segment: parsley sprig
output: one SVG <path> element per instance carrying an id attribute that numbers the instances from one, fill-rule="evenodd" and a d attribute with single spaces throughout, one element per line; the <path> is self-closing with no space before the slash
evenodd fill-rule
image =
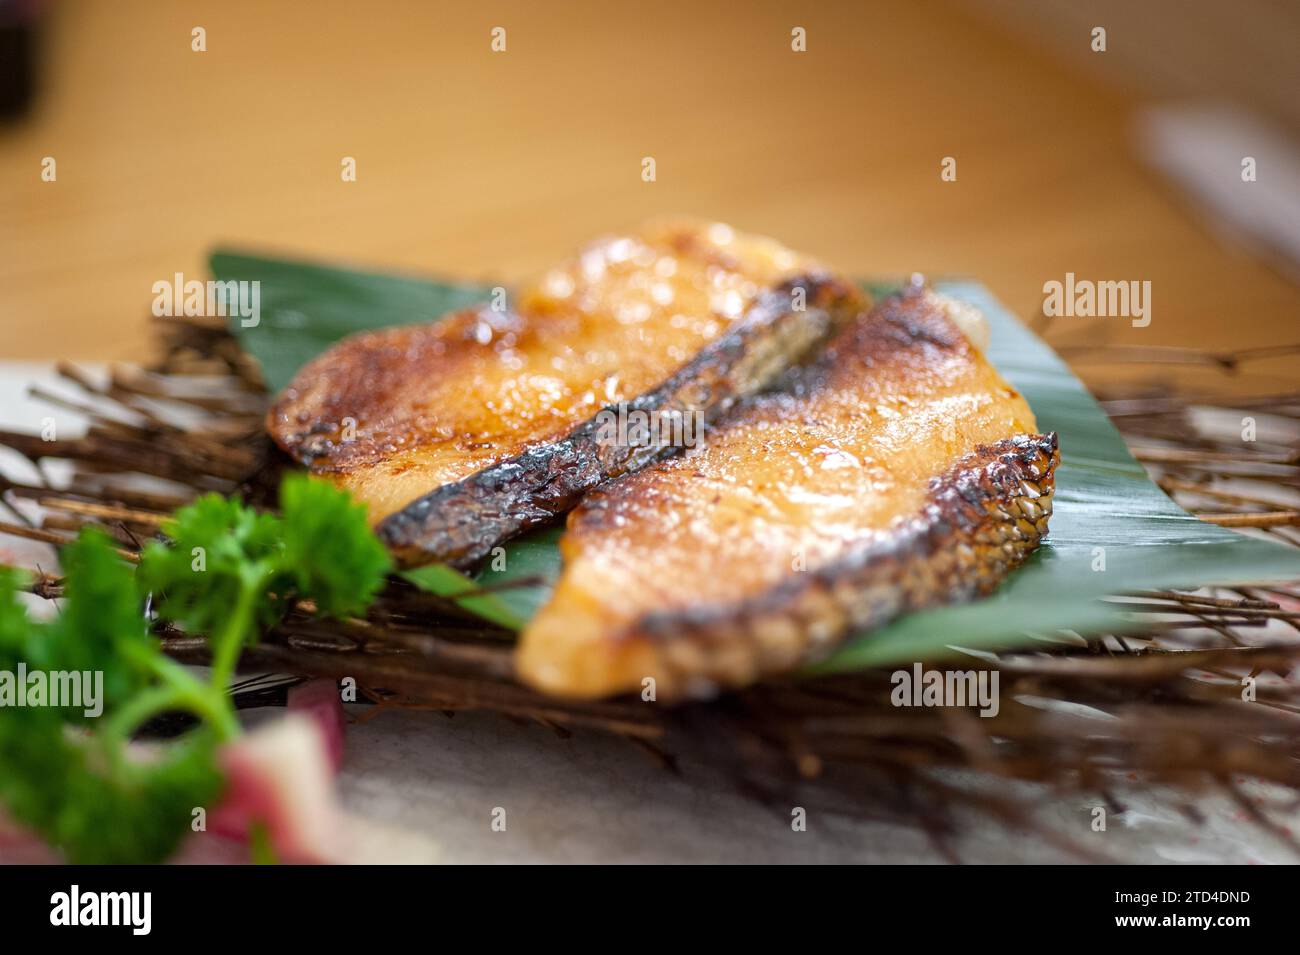
<path id="1" fill-rule="evenodd" d="M 215 760 L 217 747 L 241 732 L 227 688 L 241 651 L 295 602 L 310 601 L 321 615 L 342 616 L 365 611 L 390 568 L 389 556 L 368 529 L 363 509 L 337 488 L 302 476 L 291 476 L 281 486 L 279 515 L 256 511 L 240 501 L 211 494 L 180 510 L 162 526 L 164 539 L 149 542 L 134 573 L 102 532 L 88 529 L 62 551 L 66 596 L 57 615 L 43 622 L 30 618 L 18 596 L 24 582 L 18 572 L 0 568 L 0 670 L 101 672 L 103 676 L 103 714 L 89 718 L 79 707 L 0 707 L 0 800 L 14 820 L 32 829 L 73 862 L 146 862 L 166 859 L 189 830 L 193 811 L 220 795 L 222 779 Z M 207 680 L 165 655 L 144 611 L 147 600 L 160 618 L 208 638 L 213 663 Z M 153 716 L 182 711 L 198 717 L 198 726 L 142 759 L 127 748 L 133 735 Z"/>

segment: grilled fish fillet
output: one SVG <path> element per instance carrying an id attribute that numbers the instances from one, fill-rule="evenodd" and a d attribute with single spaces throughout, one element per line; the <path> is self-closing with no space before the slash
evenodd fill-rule
<path id="1" fill-rule="evenodd" d="M 431 323 L 351 336 L 305 366 L 269 410 L 268 431 L 284 450 L 365 502 L 378 533 L 402 562 L 471 564 L 508 536 L 567 511 L 586 490 L 674 451 L 672 443 L 624 443 L 598 428 L 598 413 L 606 408 L 709 420 L 771 381 L 866 306 L 861 293 L 820 266 L 771 240 L 737 233 L 724 225 L 670 222 L 593 243 L 520 294 L 516 310 L 469 309 Z M 673 429 L 655 427 L 653 434 L 672 437 Z"/>
<path id="2" fill-rule="evenodd" d="M 751 398 L 706 433 L 704 446 L 621 479 L 590 495 L 570 515 L 561 546 L 565 564 L 556 591 L 522 634 L 515 664 L 522 679 L 547 693 L 589 699 L 640 689 L 653 677 L 658 700 L 706 694 L 720 687 L 739 687 L 824 654 L 848 633 L 884 623 L 902 611 L 984 595 L 1035 548 L 1048 529 L 1057 454 L 1055 434 L 1039 435 L 1030 407 L 982 356 L 984 320 L 973 309 L 917 285 L 883 302 L 837 336 L 813 365 L 794 371 L 782 391 Z"/>

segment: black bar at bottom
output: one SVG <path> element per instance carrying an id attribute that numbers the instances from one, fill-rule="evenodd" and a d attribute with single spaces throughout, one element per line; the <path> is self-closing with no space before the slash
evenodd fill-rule
<path id="1" fill-rule="evenodd" d="M 947 938 L 985 944 L 1021 931 L 1052 933 L 1063 939 L 1103 935 L 1182 938 L 1195 933 L 1225 942 L 1259 928 L 1286 931 L 1294 917 L 1293 872 L 1286 868 L 1194 867 L 1142 868 L 1069 866 L 1063 867 L 896 867 L 887 872 L 764 873 L 747 886 L 746 873 L 733 871 L 726 881 L 685 868 L 650 875 L 632 868 L 599 877 L 605 886 L 595 889 L 590 872 L 510 872 L 495 868 L 108 867 L 0 867 L 0 911 L 6 943 L 45 933 L 130 942 L 142 938 L 252 945 L 278 941 L 381 944 L 401 938 L 450 939 L 481 932 L 483 941 L 499 944 L 506 933 L 555 943 L 566 929 L 580 938 L 614 940 L 595 925 L 626 931 L 615 938 L 658 936 L 675 923 L 695 931 L 709 925 L 732 943 L 747 930 L 765 933 L 778 924 L 791 931 L 852 931 L 866 944 L 881 931 L 912 934 L 928 943 Z"/>

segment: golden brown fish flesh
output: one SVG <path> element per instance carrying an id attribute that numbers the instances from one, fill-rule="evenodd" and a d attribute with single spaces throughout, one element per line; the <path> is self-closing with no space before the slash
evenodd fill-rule
<path id="1" fill-rule="evenodd" d="M 918 285 L 883 302 L 838 335 L 814 364 L 794 371 L 782 391 L 751 398 L 706 432 L 703 447 L 629 475 L 588 496 L 570 515 L 561 547 L 565 565 L 555 593 L 522 633 L 516 665 L 523 680 L 551 694 L 588 698 L 641 690 L 652 677 L 660 701 L 741 686 L 824 654 L 849 633 L 880 625 L 903 611 L 985 595 L 1035 548 L 1048 529 L 1058 451 L 1055 434 L 1039 435 L 1029 406 L 983 357 L 978 312 Z"/>
<path id="2" fill-rule="evenodd" d="M 854 286 L 771 240 L 737 233 L 722 224 L 660 223 L 636 233 L 597 241 L 523 291 L 514 310 L 469 309 L 430 323 L 351 336 L 305 366 L 274 403 L 267 426 L 279 446 L 364 501 L 380 536 L 404 563 L 473 563 L 500 541 L 571 508 L 583 492 L 680 449 L 681 428 L 653 426 L 654 441 L 628 441 L 599 425 L 602 409 L 707 424 L 739 399 L 764 387 L 866 306 Z"/>

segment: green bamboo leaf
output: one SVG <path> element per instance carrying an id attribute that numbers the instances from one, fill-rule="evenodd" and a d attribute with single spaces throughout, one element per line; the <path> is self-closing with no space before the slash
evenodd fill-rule
<path id="1" fill-rule="evenodd" d="M 561 564 L 558 543 L 563 529 L 559 527 L 546 527 L 504 545 L 501 554 L 489 558 L 483 568 L 471 577 L 443 565 L 433 565 L 404 572 L 404 577 L 430 592 L 454 599 L 460 606 L 488 620 L 511 629 L 520 630 L 547 599 L 559 574 Z"/>
<path id="2" fill-rule="evenodd" d="M 246 328 L 237 316 L 229 322 L 244 348 L 258 359 L 268 387 L 275 392 L 286 386 L 300 367 L 334 342 L 353 332 L 432 320 L 450 311 L 486 301 L 491 291 L 484 287 L 365 272 L 300 261 L 270 259 L 220 250 L 210 255 L 210 268 L 216 280 L 259 281 L 260 308 L 256 325 Z"/>
<path id="3" fill-rule="evenodd" d="M 446 565 L 434 564 L 405 571 L 400 575 L 424 590 L 452 600 L 464 609 L 486 620 L 510 629 L 519 630 L 531 616 L 531 611 L 522 612 L 493 593 L 484 591 L 482 584 L 470 577 Z"/>
<path id="4" fill-rule="evenodd" d="M 1150 480 L 1100 406 L 1056 354 L 973 281 L 938 282 L 938 288 L 981 309 L 991 324 L 990 358 L 1008 380 L 1026 395 L 1042 430 L 1059 432 L 1062 455 L 1049 540 L 993 596 L 978 602 L 910 614 L 888 626 L 849 640 L 816 670 L 837 671 L 934 658 L 964 648 L 1017 646 L 1063 628 L 1091 634 L 1123 626 L 1121 612 L 1099 600 L 1103 595 L 1132 590 L 1300 578 L 1300 550 L 1203 523 L 1177 506 Z M 488 289 L 220 253 L 211 262 L 217 279 L 261 279 L 262 322 L 254 329 L 231 325 L 244 347 L 259 360 L 272 387 L 282 387 L 301 364 L 352 331 L 423 320 L 487 297 Z M 463 598 L 464 607 L 513 629 L 522 626 L 545 600 L 559 574 L 558 528 L 547 528 L 504 544 L 505 570 L 485 569 L 470 578 L 445 568 L 424 568 L 409 575 L 421 586 L 451 597 L 488 585 L 493 592 Z M 877 293 L 888 290 L 888 283 L 863 283 Z M 542 582 L 529 586 L 501 586 L 535 579 Z"/>

